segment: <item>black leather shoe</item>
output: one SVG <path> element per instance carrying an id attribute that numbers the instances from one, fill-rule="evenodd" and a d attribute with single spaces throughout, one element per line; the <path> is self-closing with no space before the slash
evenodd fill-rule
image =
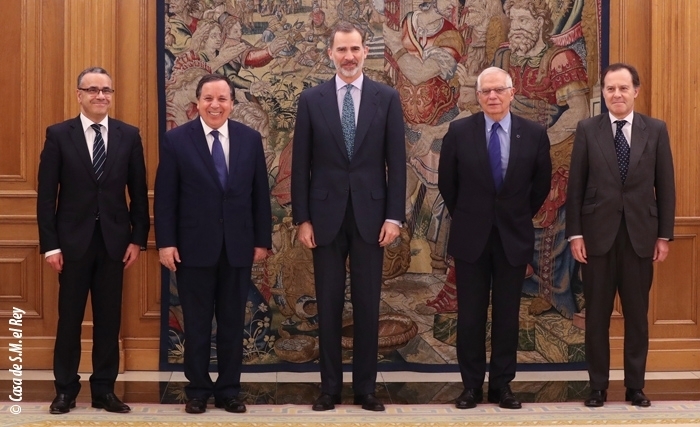
<path id="1" fill-rule="evenodd" d="M 112 392 L 101 395 L 97 395 L 92 397 L 92 407 L 104 409 L 109 412 L 120 413 L 127 413 L 131 410 L 129 406 L 125 404 Z"/>
<path id="2" fill-rule="evenodd" d="M 242 400 L 238 396 L 234 396 L 236 397 L 225 398 L 220 401 L 215 401 L 215 407 L 219 408 L 223 408 L 225 411 L 235 413 L 246 413 L 246 407 Z"/>
<path id="3" fill-rule="evenodd" d="M 630 401 L 633 406 L 647 407 L 651 406 L 651 402 L 644 394 L 642 389 L 633 389 L 627 388 L 626 390 L 625 397 L 627 401 Z"/>
<path id="4" fill-rule="evenodd" d="M 509 385 L 506 385 L 498 389 L 489 389 L 488 394 L 488 401 L 491 403 L 498 403 L 500 408 L 509 409 L 520 409 L 522 406 L 513 393 Z"/>
<path id="5" fill-rule="evenodd" d="M 455 407 L 458 409 L 468 409 L 475 408 L 477 404 L 483 402 L 483 390 L 478 388 L 474 389 L 466 388 L 462 393 L 455 401 Z"/>
<path id="6" fill-rule="evenodd" d="M 205 412 L 207 407 L 207 399 L 201 398 L 190 398 L 186 404 L 185 409 L 186 412 L 192 414 L 200 414 Z"/>
<path id="7" fill-rule="evenodd" d="M 341 400 L 340 395 L 333 395 L 326 393 L 322 393 L 315 401 L 312 406 L 312 410 L 317 411 L 326 411 L 335 409 L 335 404 L 340 404 Z"/>
<path id="8" fill-rule="evenodd" d="M 75 399 L 64 393 L 59 393 L 52 402 L 50 406 L 50 414 L 59 414 L 68 413 L 71 409 L 76 407 L 76 403 Z"/>
<path id="9" fill-rule="evenodd" d="M 376 398 L 374 394 L 370 393 L 365 395 L 354 395 L 354 405 L 361 405 L 362 409 L 370 411 L 385 411 L 385 408 L 382 402 Z"/>
<path id="10" fill-rule="evenodd" d="M 588 407 L 602 407 L 607 399 L 607 390 L 598 390 L 592 389 L 587 399 L 584 401 L 584 405 Z"/>

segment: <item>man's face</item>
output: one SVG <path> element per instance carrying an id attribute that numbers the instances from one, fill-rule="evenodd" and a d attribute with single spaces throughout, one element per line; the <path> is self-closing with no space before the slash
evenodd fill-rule
<path id="1" fill-rule="evenodd" d="M 169 7 L 169 11 L 170 13 L 179 14 L 183 12 L 187 3 L 186 0 L 170 0 Z"/>
<path id="2" fill-rule="evenodd" d="M 628 115 L 633 111 L 635 98 L 638 97 L 639 89 L 634 87 L 631 74 L 626 68 L 614 71 L 608 72 L 605 77 L 603 83 L 603 94 L 606 106 L 611 113 L 618 119 L 622 119 Z"/>
<path id="3" fill-rule="evenodd" d="M 107 115 L 112 99 L 112 95 L 105 95 L 102 91 L 95 95 L 91 95 L 85 91 L 79 89 L 96 88 L 101 89 L 112 88 L 112 82 L 110 77 L 105 74 L 97 73 L 89 73 L 84 75 L 76 92 L 81 111 L 85 116 L 94 122 L 100 122 Z"/>
<path id="4" fill-rule="evenodd" d="M 222 33 L 219 27 L 214 27 L 211 31 L 205 43 L 205 52 L 215 52 L 221 47 L 223 40 Z"/>
<path id="5" fill-rule="evenodd" d="M 362 72 L 364 61 L 368 53 L 368 47 L 363 46 L 361 34 L 356 29 L 352 32 L 348 33 L 338 31 L 335 35 L 332 45 L 328 50 L 328 55 L 333 62 L 339 76 L 347 83 L 354 81 Z"/>
<path id="6" fill-rule="evenodd" d="M 502 89 L 507 87 L 506 80 L 506 73 L 495 72 L 482 76 L 481 83 L 478 94 L 479 102 L 484 113 L 495 121 L 499 121 L 506 116 L 509 111 L 510 105 L 514 97 L 514 88 L 509 88 L 503 91 L 500 95 L 495 89 Z"/>
<path id="7" fill-rule="evenodd" d="M 436 9 L 439 14 L 444 17 L 448 19 L 452 17 L 454 11 L 457 7 L 456 0 L 436 0 Z"/>
<path id="8" fill-rule="evenodd" d="M 508 37 L 510 44 L 510 49 L 518 54 L 523 55 L 531 50 L 540 38 L 540 34 L 543 24 L 542 18 L 534 18 L 528 10 L 517 8 L 510 9 L 510 17 L 511 23 Z"/>
<path id="9" fill-rule="evenodd" d="M 214 129 L 220 128 L 227 120 L 233 108 L 233 101 L 231 97 L 230 88 L 228 84 L 222 80 L 209 82 L 203 85 L 200 96 L 197 101 L 197 108 L 200 116 L 208 126 Z"/>

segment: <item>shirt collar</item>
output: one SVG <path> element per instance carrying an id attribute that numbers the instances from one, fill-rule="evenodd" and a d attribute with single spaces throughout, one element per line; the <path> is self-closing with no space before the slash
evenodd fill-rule
<path id="1" fill-rule="evenodd" d="M 94 122 L 88 118 L 81 112 L 79 117 L 80 117 L 81 122 L 83 130 L 84 133 Z M 104 129 L 108 131 L 108 116 L 105 116 L 103 120 L 96 124 L 98 124 L 105 128 Z"/>
<path id="2" fill-rule="evenodd" d="M 204 129 L 205 135 L 209 135 L 210 134 L 212 130 L 218 130 L 220 135 L 224 136 L 225 138 L 229 139 L 229 134 L 228 119 L 221 127 L 217 129 L 212 128 L 207 125 L 204 120 L 200 117 L 200 120 L 202 125 Z"/>
<path id="3" fill-rule="evenodd" d="M 503 130 L 508 134 L 511 126 L 511 114 L 509 111 L 499 122 L 499 124 Z M 486 130 L 490 133 L 495 121 L 488 116 L 489 115 L 483 114 L 486 122 Z"/>
<path id="4" fill-rule="evenodd" d="M 362 72 L 357 79 L 350 83 L 351 84 L 356 88 L 360 90 L 361 91 L 363 87 L 363 81 L 364 75 Z M 344 81 L 336 74 L 335 76 L 336 92 L 347 85 L 348 84 Z"/>
<path id="5" fill-rule="evenodd" d="M 633 121 L 634 111 L 631 111 L 629 115 L 628 115 L 622 119 L 620 119 L 616 118 L 613 114 L 609 112 L 609 117 L 612 124 L 616 124 L 614 123 L 619 120 L 624 120 L 631 125 Z"/>

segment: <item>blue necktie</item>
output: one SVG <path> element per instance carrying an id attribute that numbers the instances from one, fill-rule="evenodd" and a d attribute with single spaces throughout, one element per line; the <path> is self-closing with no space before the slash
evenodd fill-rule
<path id="1" fill-rule="evenodd" d="M 344 139 L 349 158 L 352 159 L 354 149 L 355 129 L 355 116 L 354 103 L 351 94 L 352 84 L 346 85 L 346 92 L 343 100 L 341 122 Z"/>
<path id="2" fill-rule="evenodd" d="M 623 128 L 626 123 L 624 119 L 615 121 L 617 128 L 614 139 L 618 165 L 622 182 L 624 184 L 626 179 L 629 165 L 630 149 L 629 145 L 622 131 Z"/>
<path id="3" fill-rule="evenodd" d="M 219 131 L 215 130 L 211 130 L 211 134 L 214 138 L 212 148 L 212 156 L 217 173 L 220 181 L 223 188 L 226 188 L 228 173 L 225 157 L 222 145 L 219 139 Z"/>
<path id="4" fill-rule="evenodd" d="M 498 136 L 497 131 L 500 126 L 497 121 L 492 127 L 491 134 L 489 139 L 488 148 L 489 158 L 493 177 L 497 192 L 501 188 L 503 181 L 503 175 L 501 159 L 501 153 L 500 140 Z"/>
<path id="5" fill-rule="evenodd" d="M 106 154 L 104 142 L 101 132 L 101 128 L 99 124 L 92 124 L 91 126 L 95 133 L 95 137 L 93 147 L 93 167 L 95 174 L 97 180 L 99 181 L 103 173 L 104 167 L 104 163 L 106 158 Z"/>

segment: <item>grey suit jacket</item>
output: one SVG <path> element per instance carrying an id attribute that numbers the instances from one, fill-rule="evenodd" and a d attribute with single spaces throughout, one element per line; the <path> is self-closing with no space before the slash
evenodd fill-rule
<path id="1" fill-rule="evenodd" d="M 629 172 L 623 186 L 621 179 L 614 144 L 611 121 L 607 113 L 581 121 L 577 127 L 571 161 L 566 210 L 566 236 L 583 235 L 588 255 L 599 256 L 608 252 L 612 246 L 622 219 L 623 213 L 634 250 L 641 257 L 652 257 L 657 238 L 672 239 L 675 214 L 675 191 L 673 163 L 667 128 L 664 122 L 635 112 L 632 126 Z"/>

